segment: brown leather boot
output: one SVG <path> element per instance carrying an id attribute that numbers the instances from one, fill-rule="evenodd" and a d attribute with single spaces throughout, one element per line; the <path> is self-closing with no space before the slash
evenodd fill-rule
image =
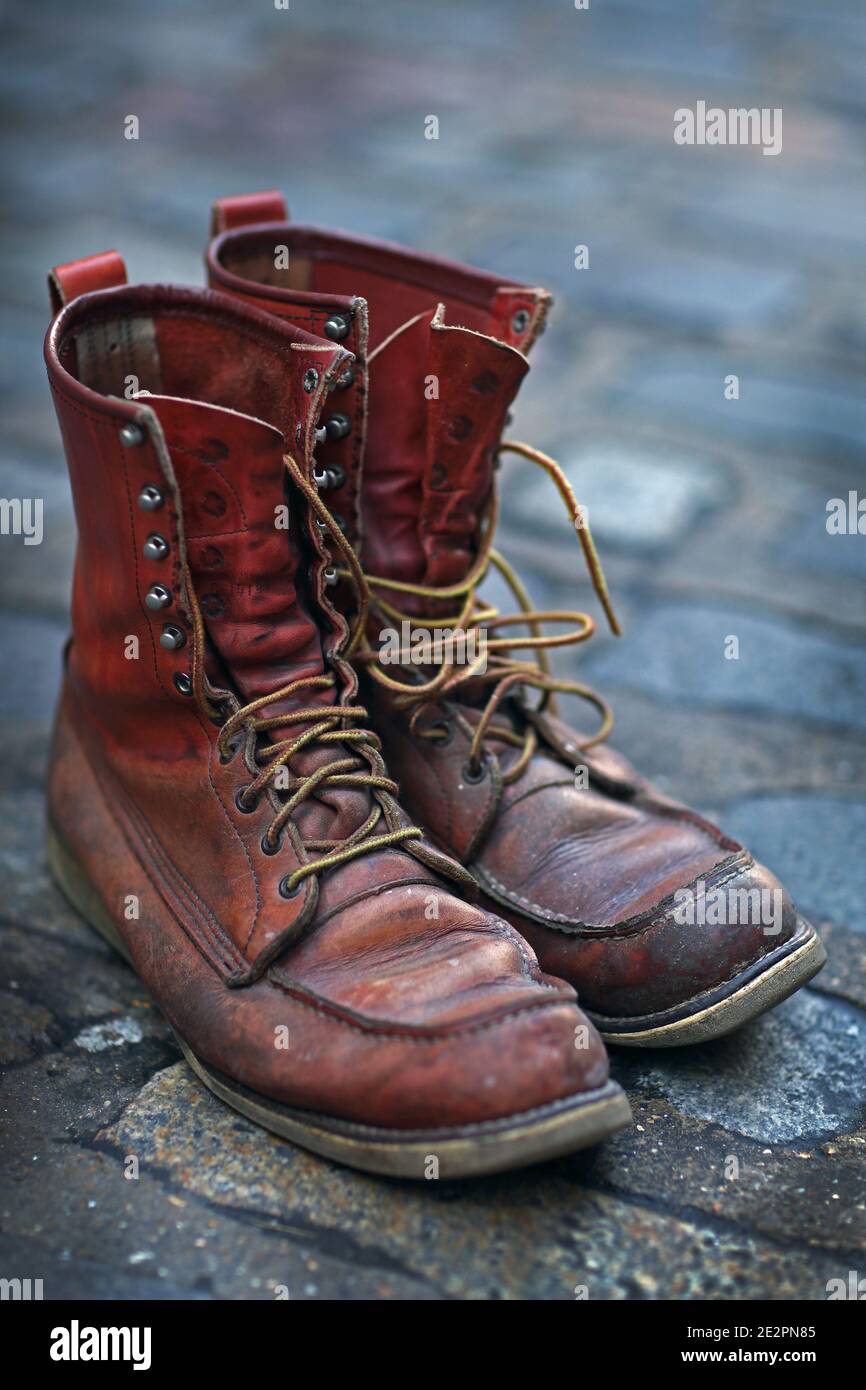
<path id="1" fill-rule="evenodd" d="M 112 253 L 53 271 L 57 313 L 46 340 L 47 367 L 67 454 L 79 530 L 70 643 L 54 739 L 48 796 L 51 869 L 70 899 L 132 963 L 167 1016 L 190 1064 L 209 1087 L 243 1114 L 319 1153 L 368 1170 L 414 1177 L 466 1175 L 510 1167 L 582 1147 L 628 1122 L 628 1101 L 609 1077 L 604 1046 L 576 1005 L 572 987 L 543 975 L 531 950 L 508 924 L 454 895 L 475 886 L 455 862 L 425 839 L 397 804 L 376 736 L 367 730 L 348 656 L 358 639 L 327 598 L 335 574 L 312 472 L 319 415 L 353 361 L 346 351 L 209 291 L 126 285 L 123 263 Z"/>
<path id="2" fill-rule="evenodd" d="M 605 702 L 588 688 L 551 679 L 544 648 L 589 638 L 595 625 L 586 613 L 533 613 L 521 583 L 491 547 L 496 511 L 495 465 L 507 447 L 541 465 L 558 487 L 612 628 L 618 630 L 584 517 L 557 465 L 534 449 L 499 442 L 508 409 L 528 366 L 526 355 L 550 307 L 547 292 L 386 244 L 289 223 L 280 195 L 269 193 L 218 202 L 207 261 L 211 284 L 350 344 L 358 357 L 335 425 L 329 426 L 331 471 L 321 474 L 321 485 L 359 551 L 374 600 L 371 635 L 383 661 L 359 653 L 369 672 L 362 690 L 406 805 L 435 841 L 468 867 L 488 907 L 503 914 L 535 949 L 543 967 L 572 982 L 606 1040 L 634 1046 L 681 1044 L 717 1037 L 783 999 L 815 974 L 826 958 L 814 929 L 795 912 L 780 883 L 739 845 L 691 810 L 665 797 L 604 743 L 612 722 Z M 556 718 L 553 695 L 571 690 L 601 711 L 602 725 L 592 736 L 575 732 Z M 479 600 L 478 587 L 491 563 L 511 582 L 519 614 L 504 619 Z M 397 666 L 383 662 L 438 627 L 457 635 L 457 644 Z M 275 247 L 288 249 L 289 269 L 275 270 Z M 543 636 L 544 621 L 567 625 L 570 631 Z"/>

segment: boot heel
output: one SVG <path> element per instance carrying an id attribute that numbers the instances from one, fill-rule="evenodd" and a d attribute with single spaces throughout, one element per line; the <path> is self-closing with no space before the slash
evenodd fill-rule
<path id="1" fill-rule="evenodd" d="M 56 885 L 82 918 L 94 929 L 131 965 L 131 959 L 125 944 L 102 901 L 73 856 L 53 826 L 49 822 L 46 833 L 47 859 L 50 873 Z"/>

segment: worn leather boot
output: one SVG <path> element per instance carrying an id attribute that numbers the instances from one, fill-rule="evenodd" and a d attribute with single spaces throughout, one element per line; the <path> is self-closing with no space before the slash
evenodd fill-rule
<path id="1" fill-rule="evenodd" d="M 628 1103 L 609 1075 L 604 1046 L 577 1007 L 572 987 L 543 975 L 524 940 L 502 920 L 462 900 L 473 880 L 415 828 L 397 803 L 376 736 L 367 730 L 348 656 L 358 638 L 328 601 L 333 571 L 325 510 L 311 481 L 318 419 L 353 360 L 347 351 L 206 290 L 126 285 L 122 261 L 110 254 L 53 271 L 57 312 L 46 341 L 46 360 L 69 465 L 79 533 L 69 646 L 50 764 L 49 841 L 52 871 L 72 902 L 132 963 L 169 1019 L 190 1065 L 212 1090 L 242 1113 L 317 1152 L 370 1171 L 417 1177 L 466 1175 L 510 1167 L 582 1147 L 628 1122 Z"/>
<path id="2" fill-rule="evenodd" d="M 210 284 L 353 347 L 357 361 L 340 382 L 320 484 L 359 553 L 373 595 L 372 650 L 359 652 L 365 699 L 407 807 L 436 843 L 456 856 L 477 881 L 485 905 L 505 916 L 534 948 L 544 968 L 571 981 L 606 1040 L 634 1046 L 687 1044 L 719 1036 L 778 1002 L 816 973 L 826 957 L 814 929 L 796 914 L 780 883 L 745 850 L 698 814 L 664 796 L 604 743 L 612 722 L 604 700 L 586 687 L 551 678 L 545 649 L 589 638 L 595 625 L 587 613 L 535 613 L 516 575 L 492 547 L 496 513 L 495 466 L 508 448 L 541 466 L 559 490 L 613 631 L 619 631 L 584 516 L 556 463 L 525 445 L 500 443 L 507 412 L 528 367 L 527 352 L 545 323 L 548 293 L 398 247 L 291 223 L 278 193 L 226 199 L 215 206 L 207 262 Z M 563 690 L 579 695 L 601 712 L 601 726 L 591 735 L 575 732 L 557 718 L 553 696 Z M 491 564 L 511 583 L 519 613 L 503 618 L 477 595 L 479 586 Z M 451 634 L 451 645 L 435 649 L 436 628 Z M 542 634 L 542 623 L 566 624 L 553 637 Z"/>

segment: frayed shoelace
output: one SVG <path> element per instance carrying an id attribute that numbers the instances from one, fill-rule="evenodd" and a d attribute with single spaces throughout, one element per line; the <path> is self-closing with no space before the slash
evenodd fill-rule
<path id="1" fill-rule="evenodd" d="M 318 839 L 299 842 L 305 858 L 310 851 L 321 856 L 303 863 L 282 881 L 281 892 L 291 897 L 305 878 L 369 852 L 423 836 L 420 828 L 404 827 L 381 834 L 372 834 L 389 810 L 396 812 L 396 806 L 387 800 L 397 792 L 397 784 L 387 776 L 378 737 L 368 729 L 355 726 L 368 717 L 362 705 L 310 706 L 261 718 L 261 712 L 303 692 L 337 687 L 336 677 L 332 673 L 298 679 L 241 707 L 222 723 L 218 743 L 219 756 L 227 763 L 238 750 L 230 742 L 241 730 L 253 735 L 257 745 L 254 756 L 261 769 L 238 796 L 240 809 L 251 811 L 262 794 L 276 785 L 278 770 L 285 767 L 287 796 L 262 839 L 267 854 L 279 851 L 281 831 L 304 800 L 320 789 L 337 786 L 370 789 L 373 808 L 365 821 L 350 835 L 337 840 Z M 368 593 L 364 577 L 352 548 L 291 455 L 283 458 L 291 477 L 321 520 L 328 526 L 343 555 L 358 598 L 358 610 L 352 621 L 344 656 L 347 661 L 360 644 L 368 614 Z M 221 716 L 207 694 L 204 662 L 206 631 L 188 565 L 183 572 L 193 620 L 192 675 L 193 693 L 207 719 Z M 297 752 L 315 745 L 351 747 L 350 757 L 338 757 L 304 776 L 292 773 L 290 765 Z M 259 743 L 259 734 L 291 724 L 307 725 L 298 736 L 273 743 Z M 358 757 L 368 763 L 369 772 L 358 766 Z"/>
<path id="2" fill-rule="evenodd" d="M 442 738 L 435 727 L 418 729 L 418 719 L 428 705 L 455 695 L 469 682 L 496 682 L 475 726 L 466 771 L 475 776 L 481 773 L 485 737 L 490 736 L 522 750 L 503 778 L 503 783 L 512 783 L 522 775 L 537 747 L 537 735 L 530 724 L 522 734 L 493 720 L 504 699 L 526 685 L 542 692 L 534 713 L 555 708 L 555 693 L 572 694 L 592 704 L 601 715 L 600 729 L 577 746 L 586 750 L 608 738 L 614 718 L 607 701 L 589 686 L 553 677 L 546 651 L 586 641 L 596 629 L 592 616 L 581 612 L 535 609 L 518 575 L 492 544 L 498 515 L 498 502 L 494 488 L 484 526 L 478 558 L 463 581 L 447 587 L 433 587 L 364 574 L 359 608 L 369 609 L 398 626 L 405 622 L 422 631 L 446 627 L 454 634 L 485 633 L 484 654 L 460 666 L 443 659 L 433 677 L 412 685 L 387 675 L 363 628 L 355 659 L 364 662 L 374 680 L 398 695 L 397 706 L 413 710 L 410 726 L 417 736 L 435 740 Z M 557 463 L 539 450 L 518 441 L 502 441 L 496 454 L 515 453 L 542 467 L 554 481 L 576 531 L 591 579 L 613 634 L 621 633 L 589 527 L 568 480 Z M 499 571 L 517 600 L 521 612 L 504 616 L 478 597 L 477 591 L 491 564 Z M 381 596 L 383 589 L 443 604 L 459 599 L 460 611 L 446 618 L 405 613 Z M 526 625 L 532 635 L 523 637 L 490 636 L 501 628 Z M 542 623 L 574 623 L 572 630 L 558 635 L 541 633 Z M 531 649 L 535 660 L 519 661 L 507 656 L 509 652 Z M 339 573 L 358 587 L 353 565 Z M 474 649 L 467 639 L 466 650 Z"/>

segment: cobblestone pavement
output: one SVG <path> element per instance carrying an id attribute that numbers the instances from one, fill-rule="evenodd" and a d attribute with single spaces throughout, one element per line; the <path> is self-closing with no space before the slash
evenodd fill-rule
<path id="1" fill-rule="evenodd" d="M 439 0 L 439 4 L 293 0 L 286 11 L 251 5 L 47 1 L 5 12 L 4 108 L 12 133 L 4 161 L 4 417 L 0 493 L 45 499 L 44 543 L 1 536 L 4 754 L 0 766 L 3 1117 L 2 1274 L 44 1278 L 46 1296 L 271 1298 L 280 1284 L 295 1298 L 571 1298 L 580 1284 L 595 1298 L 824 1298 L 827 1278 L 866 1270 L 866 934 L 866 536 L 827 534 L 826 501 L 864 487 L 866 328 L 865 25 L 858 0 L 804 6 L 772 0 L 696 6 L 692 0 L 611 0 L 580 13 L 565 0 Z M 39 355 L 46 318 L 44 272 L 50 264 L 117 244 L 135 278 L 201 282 L 200 251 L 212 196 L 282 185 L 297 216 L 408 241 L 551 286 L 558 304 L 521 400 L 513 432 L 560 457 L 589 513 L 628 634 L 620 643 L 599 635 L 573 667 L 614 698 L 618 745 L 666 788 L 722 819 L 780 873 L 827 936 L 830 964 L 811 986 L 760 1022 L 713 1046 L 612 1057 L 633 1101 L 636 1125 L 595 1151 L 520 1174 L 460 1185 L 380 1182 L 315 1159 L 237 1118 L 197 1084 L 136 980 L 62 903 L 43 867 L 41 783 L 66 622 L 74 521 Z M 590 603 L 573 536 L 554 496 L 512 461 L 504 465 L 505 547 L 543 604 Z M 674 145 L 673 110 L 696 103 L 784 108 L 784 151 Z M 127 114 L 140 116 L 140 140 L 122 138 Z M 590 246 L 590 269 L 574 269 L 575 245 Z M 423 139 L 427 115 L 440 117 L 439 141 Z M 722 659 L 727 636 L 740 638 L 739 661 Z M 724 399 L 724 378 L 739 376 L 739 400 Z"/>

